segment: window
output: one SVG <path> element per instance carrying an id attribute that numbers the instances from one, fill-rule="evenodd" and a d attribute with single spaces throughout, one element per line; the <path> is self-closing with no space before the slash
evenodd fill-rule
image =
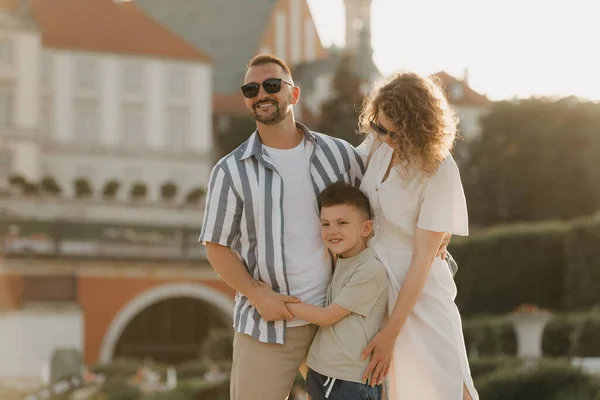
<path id="1" fill-rule="evenodd" d="M 189 147 L 189 112 L 185 109 L 172 109 L 167 112 L 167 131 L 166 129 L 167 144 L 168 148 L 172 150 L 183 151 Z"/>
<path id="2" fill-rule="evenodd" d="M 86 102 L 78 101 L 75 106 L 75 111 L 74 138 L 81 141 L 91 142 L 95 142 L 99 141 L 99 134 L 100 130 L 98 114 L 99 114 L 97 102 Z"/>
<path id="3" fill-rule="evenodd" d="M 98 72 L 97 64 L 94 60 L 82 58 L 77 61 L 76 66 L 76 85 L 77 89 L 82 90 L 95 90 L 97 83 Z"/>
<path id="4" fill-rule="evenodd" d="M 144 133 L 144 113 L 142 107 L 126 107 L 122 109 L 121 124 L 121 139 L 124 146 L 131 148 L 136 148 L 145 144 Z"/>
<path id="5" fill-rule="evenodd" d="M 12 125 L 13 117 L 14 97 L 13 93 L 12 86 L 7 84 L 0 84 L 0 127 L 8 127 Z"/>
<path id="6" fill-rule="evenodd" d="M 11 39 L 4 37 L 5 38 L 0 38 L 0 63 L 10 64 L 13 60 L 13 47 Z"/>
<path id="7" fill-rule="evenodd" d="M 143 87 L 144 72 L 142 66 L 138 64 L 132 63 L 128 63 L 123 66 L 122 73 L 122 83 L 123 92 L 129 94 L 141 94 Z"/>
<path id="8" fill-rule="evenodd" d="M 187 95 L 189 80 L 188 71 L 184 68 L 171 68 L 168 78 L 168 94 L 169 98 L 181 98 Z"/>

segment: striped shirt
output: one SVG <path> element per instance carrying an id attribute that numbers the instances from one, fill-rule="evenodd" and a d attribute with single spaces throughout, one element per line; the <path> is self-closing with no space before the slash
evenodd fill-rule
<path id="1" fill-rule="evenodd" d="M 211 242 L 226 246 L 236 251 L 251 276 L 270 285 L 275 292 L 290 295 L 284 255 L 283 220 L 283 183 L 267 151 L 262 145 L 257 130 L 248 140 L 218 162 L 212 169 L 209 181 L 203 225 L 199 240 L 203 243 Z M 364 161 L 349 143 L 323 134 L 309 131 L 304 125 L 297 123 L 297 127 L 303 132 L 310 160 L 310 174 L 316 197 L 327 185 L 341 180 L 358 187 L 364 173 Z M 244 295 L 237 293 L 235 298 L 233 327 L 238 332 L 248 334 L 262 342 L 284 344 L 287 321 L 265 321 Z M 315 226 L 315 234 L 319 234 L 319 227 Z"/>

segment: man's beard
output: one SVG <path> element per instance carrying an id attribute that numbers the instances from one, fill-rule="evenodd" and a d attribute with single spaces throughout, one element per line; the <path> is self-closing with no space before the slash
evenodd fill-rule
<path id="1" fill-rule="evenodd" d="M 250 114 L 256 121 L 265 125 L 273 125 L 277 124 L 285 119 L 289 114 L 289 103 L 287 102 L 282 105 L 284 106 L 280 108 L 279 102 L 272 100 L 268 100 L 274 103 L 275 110 L 269 115 L 259 115 L 256 110 L 257 110 L 257 106 L 267 101 L 263 101 L 254 105 Z"/>

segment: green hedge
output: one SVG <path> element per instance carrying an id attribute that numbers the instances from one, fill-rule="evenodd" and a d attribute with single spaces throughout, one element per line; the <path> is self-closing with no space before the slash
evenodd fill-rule
<path id="1" fill-rule="evenodd" d="M 600 357 L 600 309 L 595 309 L 585 313 L 558 314 L 549 322 L 543 333 L 542 348 L 544 356 L 551 357 Z M 463 324 L 464 337 L 468 353 L 471 358 L 485 357 L 516 354 L 516 336 L 512 324 L 507 315 L 495 317 L 479 317 L 465 320 Z"/>
<path id="2" fill-rule="evenodd" d="M 530 368 L 518 368 L 510 367 L 491 374 L 481 380 L 477 385 L 478 392 L 481 399 L 490 400 L 595 400 L 600 399 L 600 381 L 597 377 L 587 374 L 579 369 L 572 367 L 567 361 L 551 361 L 545 360 L 537 366 Z"/>
<path id="3" fill-rule="evenodd" d="M 465 238 L 454 238 L 450 246 L 450 251 L 458 262 L 459 270 L 456 279 L 458 289 L 457 304 L 463 315 L 468 316 L 505 313 L 511 311 L 521 304 L 528 303 L 556 311 L 584 310 L 600 303 L 600 214 L 568 222 L 552 222 L 496 227 Z"/>
<path id="4" fill-rule="evenodd" d="M 600 304 L 600 213 L 596 218 L 589 220 L 584 220 L 575 224 L 567 236 L 566 245 L 568 257 L 568 266 L 566 278 L 566 283 L 567 289 L 565 303 L 567 309 L 572 310 L 583 310 L 587 309 L 591 306 Z"/>

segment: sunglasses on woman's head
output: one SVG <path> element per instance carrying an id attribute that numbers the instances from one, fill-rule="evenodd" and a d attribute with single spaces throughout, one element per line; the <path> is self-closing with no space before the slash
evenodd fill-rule
<path id="1" fill-rule="evenodd" d="M 284 80 L 280 78 L 270 78 L 261 83 L 252 82 L 244 85 L 241 88 L 243 95 L 247 98 L 252 98 L 256 97 L 259 93 L 261 85 L 267 94 L 273 94 L 277 93 L 281 90 L 281 86 L 282 82 L 283 82 L 293 87 L 293 84 Z"/>
<path id="2" fill-rule="evenodd" d="M 370 125 L 371 127 L 378 135 L 383 136 L 389 135 L 389 137 L 393 139 L 397 134 L 394 132 L 389 131 L 377 123 L 373 121 L 370 121 Z"/>

